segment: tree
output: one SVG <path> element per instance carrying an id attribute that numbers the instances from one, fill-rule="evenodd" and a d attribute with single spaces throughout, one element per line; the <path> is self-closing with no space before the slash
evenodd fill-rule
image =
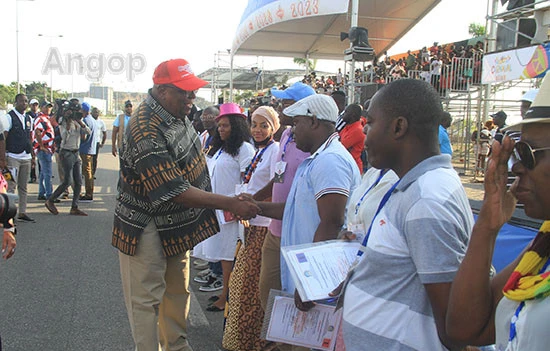
<path id="1" fill-rule="evenodd" d="M 468 31 L 471 36 L 472 34 L 472 37 L 476 37 L 483 36 L 486 34 L 486 27 L 483 25 L 475 23 L 471 23 L 469 26 Z"/>
<path id="2" fill-rule="evenodd" d="M 8 85 L 4 85 L 0 84 L 0 109 L 7 109 L 7 105 L 9 104 L 13 104 L 14 102 L 15 96 L 17 93 L 16 82 L 11 83 L 13 84 Z"/>
<path id="3" fill-rule="evenodd" d="M 33 82 L 25 85 L 21 84 L 20 88 L 21 92 L 27 95 L 29 101 L 34 98 L 39 101 L 48 100 L 50 99 L 50 89 L 46 82 Z M 7 104 L 13 104 L 17 90 L 16 82 L 13 82 L 9 85 L 4 85 L 0 84 L 0 109 L 7 109 Z M 66 99 L 68 96 L 68 92 L 53 90 L 53 99 Z"/>
<path id="4" fill-rule="evenodd" d="M 311 71 L 315 71 L 316 66 L 317 62 L 317 59 L 309 60 L 311 59 L 301 58 L 298 57 L 293 59 L 293 62 L 307 69 L 311 72 Z"/>
<path id="5" fill-rule="evenodd" d="M 242 91 L 234 96 L 234 101 L 239 104 L 242 105 L 244 104 L 246 100 L 250 100 L 254 95 L 254 92 L 250 90 L 244 90 L 246 91 Z"/>

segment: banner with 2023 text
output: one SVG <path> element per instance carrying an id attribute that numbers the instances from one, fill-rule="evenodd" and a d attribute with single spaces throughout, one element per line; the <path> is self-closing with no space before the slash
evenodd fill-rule
<path id="1" fill-rule="evenodd" d="M 282 22 L 317 16 L 345 13 L 348 12 L 349 0 L 258 0 L 254 2 L 250 2 L 243 15 L 232 45 L 232 52 L 234 52 L 251 36 L 258 31 L 268 26 Z"/>

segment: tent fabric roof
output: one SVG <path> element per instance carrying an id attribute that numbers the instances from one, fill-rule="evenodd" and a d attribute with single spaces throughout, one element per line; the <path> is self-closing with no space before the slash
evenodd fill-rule
<path id="1" fill-rule="evenodd" d="M 281 85 L 291 79 L 297 77 L 303 77 L 306 70 L 285 69 L 273 70 L 253 71 L 250 69 L 243 69 L 233 68 L 233 88 L 240 90 L 252 90 L 261 89 L 262 85 L 259 74 L 260 71 L 263 78 L 263 89 Z M 230 68 L 211 68 L 197 76 L 210 83 L 203 88 L 210 88 L 214 79 L 217 88 L 224 89 L 229 88 L 230 84 Z M 329 73 L 316 71 L 317 76 L 325 76 L 334 75 L 334 73 Z"/>
<path id="2" fill-rule="evenodd" d="M 350 0 L 332 0 L 326 6 L 330 8 L 324 10 L 322 6 L 326 1 L 320 4 L 317 0 L 306 1 L 292 0 L 251 0 L 245 11 L 233 43 L 232 55 L 255 55 L 289 57 L 305 57 L 323 59 L 343 59 L 343 51 L 349 47 L 349 41 L 340 41 L 340 32 L 348 32 L 351 25 L 351 11 Z M 369 30 L 369 42 L 378 56 L 389 49 L 421 19 L 434 8 L 442 0 L 417 0 L 413 1 L 393 0 L 359 0 L 358 18 L 358 26 Z M 317 14 L 312 11 L 308 12 L 303 3 L 318 4 Z M 301 17 L 297 3 L 302 5 Z"/>

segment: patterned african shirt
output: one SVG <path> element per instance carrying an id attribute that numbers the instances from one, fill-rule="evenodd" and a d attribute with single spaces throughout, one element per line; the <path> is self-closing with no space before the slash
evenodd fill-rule
<path id="1" fill-rule="evenodd" d="M 166 111 L 150 94 L 145 101 L 141 103 L 136 114 L 130 120 L 124 136 L 120 156 L 121 168 L 115 212 L 112 245 L 125 254 L 134 255 L 142 232 L 150 221 L 154 220 L 162 243 L 164 255 L 169 257 L 177 255 L 193 248 L 196 244 L 217 233 L 219 228 L 214 211 L 210 209 L 188 208 L 181 204 L 173 202 L 172 199 L 192 187 L 211 192 L 211 185 L 206 163 L 197 134 L 188 119 L 178 119 Z"/>

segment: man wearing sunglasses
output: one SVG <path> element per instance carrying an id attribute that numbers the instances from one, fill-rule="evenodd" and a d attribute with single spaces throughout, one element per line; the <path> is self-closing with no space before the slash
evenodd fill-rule
<path id="1" fill-rule="evenodd" d="M 121 166 L 117 201 L 115 209 L 112 243 L 118 250 L 124 295 L 132 332 L 137 351 L 159 350 L 159 342 L 164 350 L 177 351 L 192 350 L 188 342 L 186 324 L 190 300 L 189 289 L 189 250 L 202 241 L 218 232 L 219 228 L 214 209 L 227 210 L 244 219 L 254 218 L 260 209 L 254 204 L 238 198 L 212 194 L 209 175 L 199 138 L 187 116 L 190 112 L 198 89 L 208 84 L 195 76 L 186 60 L 176 59 L 163 62 L 155 70 L 153 78 L 154 86 L 128 123 L 119 149 Z"/>

